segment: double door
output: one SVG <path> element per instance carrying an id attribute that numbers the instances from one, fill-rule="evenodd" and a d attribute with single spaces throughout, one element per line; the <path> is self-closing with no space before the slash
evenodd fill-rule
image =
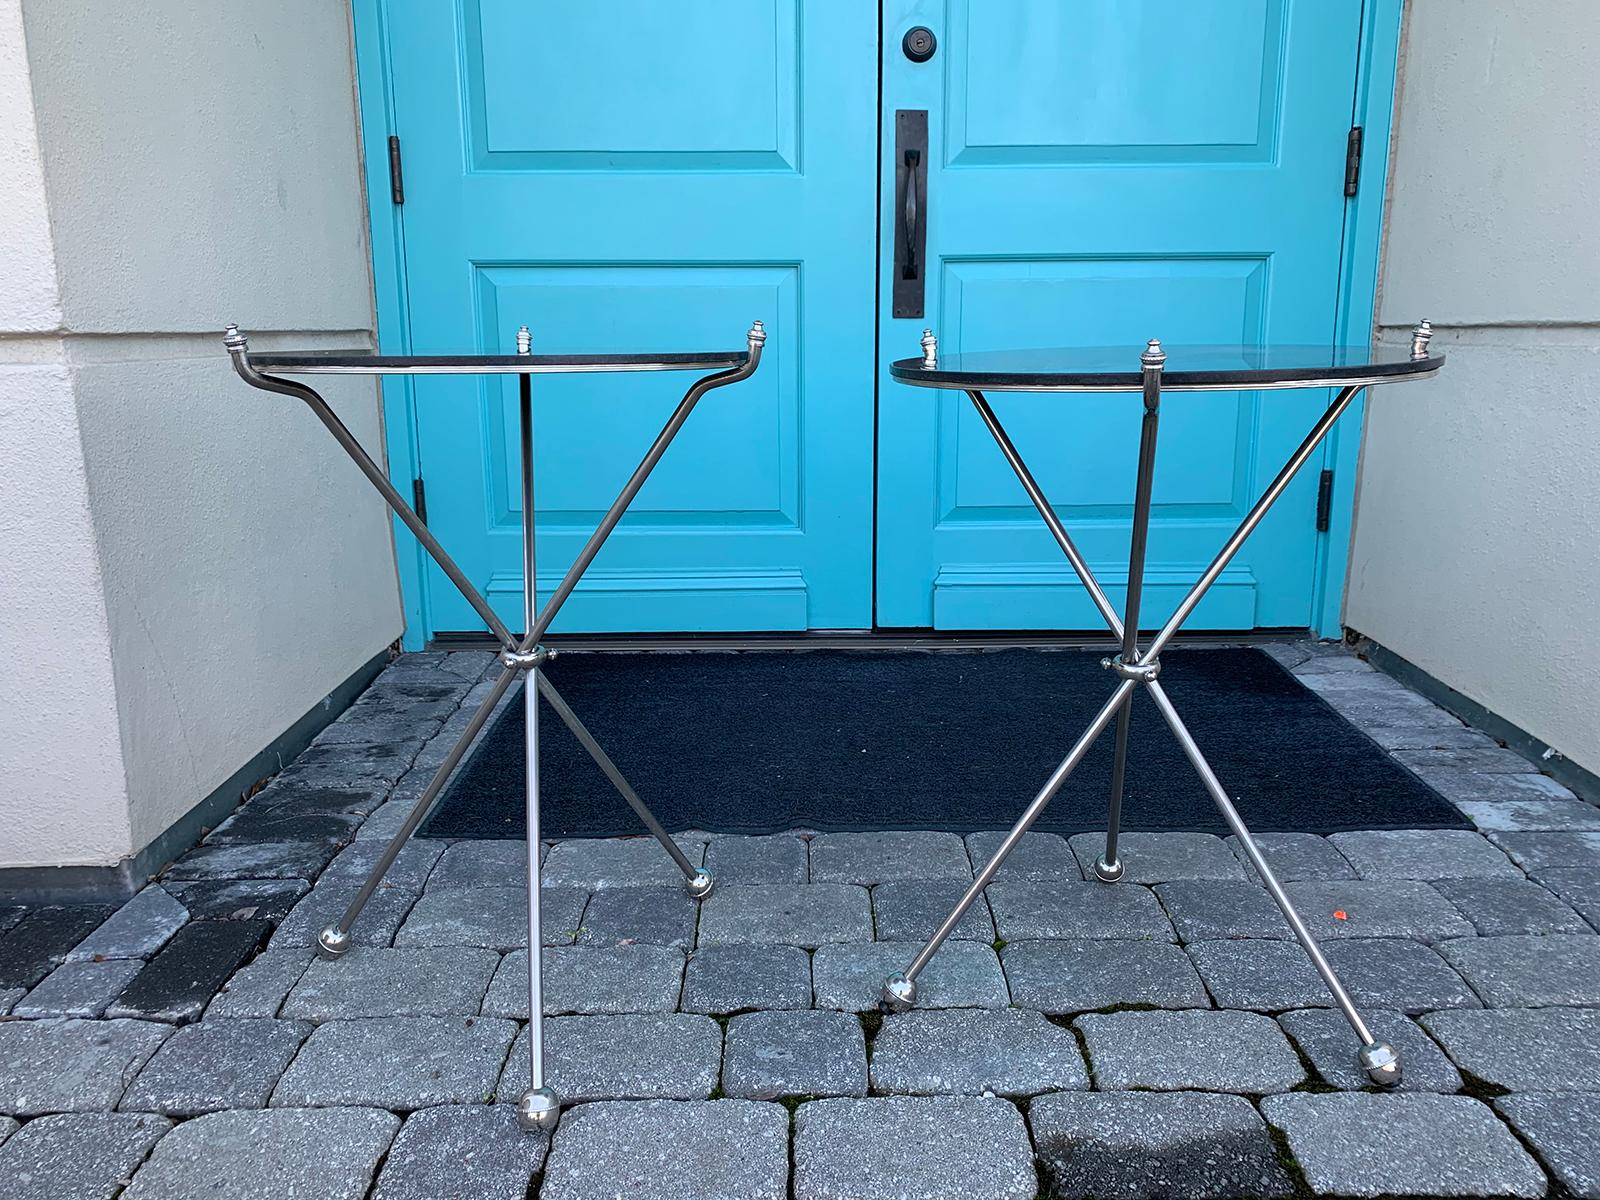
<path id="1" fill-rule="evenodd" d="M 853 0 L 697 0 L 697 4 L 389 0 L 377 49 L 385 57 L 405 171 L 401 231 L 406 342 L 413 351 L 510 350 L 523 323 L 542 352 L 736 347 L 754 317 L 770 332 L 761 372 L 703 402 L 566 609 L 557 630 L 1095 629 L 1098 619 L 976 418 L 956 396 L 893 385 L 886 364 L 918 353 L 922 328 L 934 328 L 945 351 L 1056 345 L 1163 342 L 1332 342 L 1339 296 L 1344 173 L 1361 15 L 1359 0 L 1240 0 L 1236 3 L 885 0 L 881 12 Z M 1318 393 L 1174 395 L 1165 409 L 1147 582 L 1146 621 L 1158 622 L 1321 409 Z M 411 380 L 408 404 L 431 525 L 509 620 L 519 620 L 521 590 L 514 391 L 508 382 L 443 376 Z M 535 378 L 540 588 L 552 588 L 688 383 L 681 375 Z M 1124 575 L 1139 405 L 1127 396 L 998 396 L 994 404 L 1110 592 Z M 1316 585 L 1315 471 L 1307 471 L 1229 569 L 1191 624 L 1216 629 L 1309 626 Z M 429 634 L 473 630 L 478 621 L 439 573 L 422 570 L 420 608 Z"/>

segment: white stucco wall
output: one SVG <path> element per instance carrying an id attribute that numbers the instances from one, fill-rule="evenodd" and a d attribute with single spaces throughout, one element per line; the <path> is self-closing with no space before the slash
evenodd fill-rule
<path id="1" fill-rule="evenodd" d="M 87 568 L 42 545 L 42 560 L 13 578 L 24 597 L 5 603 L 0 647 L 25 633 L 44 674 L 82 655 L 104 663 L 101 679 L 77 689 L 75 716 L 116 747 L 119 801 L 86 821 L 107 788 L 103 776 L 70 765 L 35 789 L 30 808 L 41 816 L 12 824 L 0 844 L 0 865 L 111 864 L 145 846 L 400 634 L 402 619 L 387 517 L 368 487 L 300 403 L 248 389 L 232 372 L 219 340 L 224 323 L 237 320 L 258 346 L 371 344 L 373 316 L 347 6 L 308 0 L 245 8 L 166 1 L 127 7 L 78 0 L 22 0 L 26 75 L 42 178 L 23 190 L 48 219 L 55 310 L 42 319 L 59 349 L 50 365 L 59 403 L 47 436 L 72 443 L 56 474 L 75 472 Z M 376 388 L 370 381 L 349 381 L 328 393 L 358 436 L 377 453 L 383 444 Z M 60 589 L 88 581 L 99 596 L 99 630 L 65 619 L 17 623 L 18 609 L 48 611 Z M 72 493 L 24 461 L 40 540 L 57 537 Z M 45 730 L 40 747 L 76 765 L 83 740 Z M 99 831 L 70 842 L 51 832 L 55 818 Z M 0 761 L 0 805 L 12 792 L 13 768 Z M 0 740 L 16 740 L 19 719 L 2 713 Z M 15 82 L 0 50 L 0 90 Z M 0 340 L 0 363 L 23 352 Z"/>
<path id="2" fill-rule="evenodd" d="M 1600 7 L 1583 0 L 1550 0 L 1537 14 L 1482 0 L 1412 0 L 1408 7 L 1379 312 L 1379 336 L 1399 340 L 1419 317 L 1431 318 L 1449 360 L 1436 382 L 1377 392 L 1368 406 L 1345 622 L 1592 771 L 1600 771 L 1600 625 L 1593 619 L 1600 578 L 1600 259 L 1600 75 L 1585 66 L 1600 62 Z"/>

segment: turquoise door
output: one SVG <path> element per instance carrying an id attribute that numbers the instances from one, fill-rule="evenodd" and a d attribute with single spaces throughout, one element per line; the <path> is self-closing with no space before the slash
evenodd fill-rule
<path id="1" fill-rule="evenodd" d="M 866 627 L 870 622 L 877 63 L 877 13 L 853 0 L 751 4 L 739 0 L 563 2 L 417 0 L 385 6 L 394 113 L 404 163 L 403 248 L 410 345 L 418 352 L 466 347 L 510 352 L 523 323 L 541 352 L 740 348 L 751 319 L 763 319 L 769 334 L 759 375 L 703 401 L 555 625 L 556 631 L 763 630 Z M 429 523 L 515 629 L 521 624 L 514 383 L 443 376 L 416 379 L 412 402 Z M 693 377 L 659 374 L 534 379 L 540 587 L 553 588 Z M 435 567 L 424 578 L 427 624 L 434 633 L 482 627 Z"/>
<path id="2" fill-rule="evenodd" d="M 557 630 L 1098 629 L 1095 613 L 964 399 L 893 385 L 886 363 L 917 353 L 922 327 L 934 327 L 945 350 L 1107 343 L 1225 341 L 1334 342 L 1341 297 L 1345 148 L 1356 92 L 1361 0 L 1082 0 L 884 0 L 881 12 L 859 0 L 524 2 L 520 0 L 357 0 L 369 157 L 393 131 L 404 150 L 404 205 L 394 210 L 400 301 L 384 339 L 395 350 L 508 349 L 524 323 L 541 350 L 667 350 L 735 345 L 753 317 L 771 333 L 760 375 L 703 403 L 565 611 Z M 1164 408 L 1145 616 L 1158 623 L 1321 409 L 1321 394 L 1175 395 Z M 513 391 L 510 382 L 435 376 L 392 387 L 390 412 L 405 415 L 433 527 L 509 620 L 521 621 Z M 535 379 L 541 588 L 552 587 L 689 381 L 678 375 Z M 998 396 L 994 403 L 1110 592 L 1124 576 L 1138 412 L 1126 398 Z M 1313 463 L 1212 590 L 1193 628 L 1312 627 L 1327 538 L 1315 529 L 1317 473 Z M 927 113 L 923 316 L 893 317 L 897 111 Z M 427 635 L 480 628 L 437 570 L 420 563 L 410 599 Z M 932 29 L 938 46 L 927 62 L 910 61 L 901 39 L 915 25 Z"/>
<path id="3" fill-rule="evenodd" d="M 1346 139 L 1351 125 L 1361 7 L 1355 0 L 1265 0 L 1044 3 L 1037 0 L 887 0 L 883 33 L 883 140 L 892 170 L 897 109 L 928 111 L 925 317 L 895 320 L 888 302 L 880 306 L 878 624 L 949 629 L 1103 629 L 1097 615 L 965 397 L 893 385 L 886 361 L 918 355 L 922 327 L 937 331 L 941 352 L 1062 345 L 1127 345 L 1131 367 L 1145 341 L 1332 343 L 1339 300 Z M 1143 621 L 1158 626 L 1326 404 L 1324 393 L 1178 394 L 1164 404 Z M 997 412 L 1118 606 L 1124 585 L 1140 408 L 1137 397 L 993 396 Z M 1196 612 L 1191 628 L 1309 627 L 1313 622 L 1317 469 L 1300 477 Z M 931 61 L 913 63 L 901 49 L 902 35 L 919 24 L 933 30 L 939 46 Z M 879 225 L 886 246 L 902 213 L 887 172 Z M 894 263 L 884 255 L 880 283 L 887 298 Z"/>

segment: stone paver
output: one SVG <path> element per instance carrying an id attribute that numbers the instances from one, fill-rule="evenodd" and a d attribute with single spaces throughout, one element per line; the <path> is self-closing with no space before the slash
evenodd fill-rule
<path id="1" fill-rule="evenodd" d="M 1600 1009 L 1551 1008 L 1547 1009 L 1503 1009 L 1447 1011 L 1423 1016 L 1420 1023 L 1439 1043 L 1461 1071 L 1487 1083 L 1514 1091 L 1600 1091 Z"/>
<path id="2" fill-rule="evenodd" d="M 1430 947 L 1405 939 L 1363 939 L 1329 943 L 1323 953 L 1358 1006 L 1386 1007 L 1413 1013 L 1456 1007 L 1479 1007 L 1480 1001 L 1471 988 Z M 1187 950 L 1219 1007 L 1274 1012 L 1300 1007 L 1320 1007 L 1334 1002 L 1308 957 L 1297 942 L 1240 940 L 1194 943 Z"/>
<path id="3" fill-rule="evenodd" d="M 1066 941 L 1025 941 L 1008 943 L 1000 955 L 1014 1005 L 1055 1014 L 1073 1013 L 1125 1005 L 1146 1005 L 1163 1008 L 1210 1007 L 1210 1000 L 1192 962 L 1180 947 L 1160 942 L 1082 939 Z"/>
<path id="4" fill-rule="evenodd" d="M 1245 879 L 1244 868 L 1224 841 L 1215 835 L 1189 832 L 1146 833 L 1124 832 L 1119 839 L 1118 855 L 1124 867 L 1123 883 L 1152 884 L 1185 879 Z M 1098 832 L 1072 835 L 1069 841 L 1087 879 L 1092 879 L 1092 864 L 1104 853 L 1105 837 Z"/>
<path id="5" fill-rule="evenodd" d="M 450 888 L 473 889 L 485 887 L 515 887 L 525 890 L 527 878 L 527 844 L 525 840 L 469 839 L 454 843 L 445 849 L 427 876 L 425 886 L 427 890 Z"/>
<path id="6" fill-rule="evenodd" d="M 39 1117 L 0 1146 L 0 1186 L 8 1200 L 109 1200 L 118 1194 L 153 1147 L 172 1125 L 162 1117 L 146 1114 L 78 1113 Z"/>
<path id="7" fill-rule="evenodd" d="M 1543 1171 L 1487 1106 L 1468 1097 L 1415 1094 L 1390 1095 L 1345 1093 L 1268 1096 L 1261 1104 L 1267 1121 L 1283 1132 L 1311 1187 L 1319 1193 L 1343 1196 L 1418 1194 L 1445 1196 L 1543 1196 L 1546 1184 Z"/>
<path id="8" fill-rule="evenodd" d="M 526 946 L 528 937 L 528 903 L 526 887 L 503 887 L 447 888 L 428 891 L 407 908 L 403 922 L 392 936 L 395 947 L 474 946 L 503 950 Z M 575 892 L 572 888 L 557 891 L 557 902 Z M 557 917 L 566 916 L 568 929 L 576 925 L 576 919 L 563 912 Z M 551 907 L 541 896 L 541 916 Z"/>
<path id="9" fill-rule="evenodd" d="M 576 931 L 576 939 L 581 945 L 610 946 L 635 942 L 690 948 L 694 944 L 700 904 L 686 893 L 681 884 L 669 887 L 622 887 L 602 889 L 589 898 Z"/>
<path id="10" fill-rule="evenodd" d="M 310 884 L 304 879 L 246 880 L 214 880 L 172 881 L 164 885 L 164 889 L 182 904 L 193 918 L 246 920 L 259 918 L 278 923 L 284 919 L 301 897 L 310 890 Z"/>
<path id="11" fill-rule="evenodd" d="M 1293 938 L 1293 932 L 1280 910 L 1262 886 L 1246 882 L 1211 880 L 1187 880 L 1157 885 L 1155 892 L 1182 942 L 1190 943 L 1227 938 Z"/>
<path id="12" fill-rule="evenodd" d="M 679 1200 L 687 1194 L 729 1200 L 786 1200 L 789 1194 L 788 1115 L 780 1105 L 728 1099 L 705 1102 L 643 1101 L 582 1104 L 565 1113 L 552 1143 L 540 1194 L 543 1200 Z"/>
<path id="13" fill-rule="evenodd" d="M 527 1200 L 531 1176 L 543 1165 L 549 1143 L 547 1137 L 526 1133 L 517 1126 L 514 1111 L 506 1105 L 443 1105 L 420 1110 L 409 1115 L 389 1150 L 372 1194 L 372 1200 L 437 1200 L 449 1196 L 470 1197 L 474 1200 Z"/>
<path id="14" fill-rule="evenodd" d="M 1481 832 L 1600 830 L 1600 807 L 1578 800 L 1503 800 L 1499 801 L 1457 801 L 1456 805 Z"/>
<path id="15" fill-rule="evenodd" d="M 131 1020 L 15 1020 L 0 1022 L 0 1111 L 20 1117 L 59 1112 L 106 1111 L 114 1108 L 123 1091 L 171 1031 L 169 1025 Z"/>
<path id="16" fill-rule="evenodd" d="M 825 946 L 817 950 L 812 962 L 815 1007 L 857 1011 L 877 1011 L 885 976 L 903 971 L 922 946 L 917 943 L 882 942 Z M 918 979 L 918 1008 L 1004 1008 L 1010 1000 L 1000 962 L 993 948 L 980 943 L 950 941 L 935 955 Z"/>
<path id="17" fill-rule="evenodd" d="M 1107 885 L 1094 881 L 1051 883 L 1016 881 L 990 884 L 987 895 L 1000 938 L 1008 942 L 1029 939 L 1091 938 L 1175 940 L 1172 926 L 1150 889 L 1136 884 Z"/>
<path id="18" fill-rule="evenodd" d="M 871 888 L 876 938 L 887 941 L 911 941 L 927 938 L 939 927 L 970 885 L 957 880 L 906 880 L 883 883 Z M 996 937 L 996 930 L 986 899 L 980 894 L 968 909 L 950 936 L 957 939 L 992 943 Z"/>
<path id="19" fill-rule="evenodd" d="M 365 1195 L 375 1169 L 401 1123 L 395 1115 L 372 1108 L 239 1110 L 209 1114 L 179 1125 L 160 1142 L 121 1200 L 247 1200 L 358 1200 Z"/>
<path id="20" fill-rule="evenodd" d="M 813 883 L 875 884 L 897 880 L 926 879 L 972 879 L 973 872 L 963 840 L 958 834 L 927 831 L 891 831 L 885 832 L 831 833 L 818 835 L 810 842 L 810 877 Z"/>
<path id="21" fill-rule="evenodd" d="M 430 839 L 414 838 L 404 845 L 383 877 L 381 886 L 415 893 L 421 890 L 446 849 L 446 843 Z M 369 843 L 355 843 L 341 850 L 318 879 L 319 886 L 337 882 L 358 886 L 367 879 L 386 847 Z"/>
<path id="22" fill-rule="evenodd" d="M 1294 1183 L 1279 1161 L 1268 1129 L 1249 1101 L 1239 1096 L 1181 1092 L 1163 1093 L 1056 1094 L 1038 1097 L 1030 1104 L 1028 1117 L 1052 1197 L 1103 1200 L 1143 1200 L 1150 1197 L 1216 1198 L 1289 1196 Z"/>
<path id="23" fill-rule="evenodd" d="M 1372 1083 L 1358 1063 L 1359 1042 L 1343 1015 L 1330 1007 L 1283 1012 L 1278 1021 L 1312 1063 L 1324 1081 L 1341 1090 L 1358 1091 L 1371 1089 Z M 1452 1093 L 1462 1088 L 1462 1077 L 1435 1042 L 1416 1023 L 1403 1014 L 1365 1006 L 1361 1012 L 1376 1038 L 1393 1046 L 1401 1057 L 1402 1079 L 1395 1090 Z"/>
<path id="24" fill-rule="evenodd" d="M 726 1095 L 767 1101 L 783 1096 L 862 1096 L 867 1092 L 868 1072 L 863 1029 L 855 1015 L 838 1011 L 815 1010 L 805 1011 L 748 1013 L 732 1018 L 727 1025 L 722 1071 L 722 1089 Z"/>
<path id="25" fill-rule="evenodd" d="M 690 957 L 685 973 L 680 1004 L 682 1011 L 722 1015 L 753 1009 L 786 1010 L 809 1008 L 812 996 L 810 955 L 800 947 L 741 945 L 704 946 Z"/>
<path id="26" fill-rule="evenodd" d="M 206 1008 L 206 1017 L 267 1018 L 276 1016 L 289 992 L 306 972 L 314 953 L 308 948 L 286 947 L 268 949 L 236 972 Z"/>
<path id="27" fill-rule="evenodd" d="M 781 944 L 815 947 L 830 943 L 871 940 L 873 931 L 869 894 L 864 886 L 835 883 L 815 883 L 807 885 L 736 885 L 717 889 L 701 906 L 698 942 L 702 946 L 720 943 Z"/>
<path id="28" fill-rule="evenodd" d="M 314 878 L 328 863 L 337 848 L 330 842 L 263 842 L 213 846 L 203 845 L 192 850 L 167 868 L 162 877 L 163 881 L 204 880 Z"/>
<path id="29" fill-rule="evenodd" d="M 1356 878 L 1355 870 L 1328 838 L 1321 835 L 1291 832 L 1253 833 L 1253 839 L 1265 858 L 1271 872 L 1283 883 L 1306 880 Z M 1258 875 L 1250 865 L 1237 836 L 1229 835 L 1225 840 L 1240 862 L 1248 879 L 1259 883 Z"/>
<path id="30" fill-rule="evenodd" d="M 188 921 L 190 915 L 185 906 L 155 884 L 144 888 L 68 953 L 67 961 L 88 961 L 98 958 L 145 958 L 155 954 L 180 927 Z"/>
<path id="31" fill-rule="evenodd" d="M 112 910 L 104 906 L 47 906 L 29 911 L 0 936 L 0 988 L 31 988 L 65 959 L 73 948 L 111 915 Z"/>
<path id="32" fill-rule="evenodd" d="M 106 1007 L 106 1016 L 184 1022 L 198 1019 L 224 982 L 254 955 L 271 930 L 267 921 L 207 921 L 194 921 L 182 927 Z"/>
<path id="33" fill-rule="evenodd" d="M 289 946 L 313 946 L 320 933 L 340 920 L 361 886 L 361 880 L 351 872 L 331 879 L 325 875 L 314 888 L 298 901 L 274 932 L 271 943 L 274 948 Z M 377 887 L 350 929 L 352 945 L 388 947 L 418 900 L 420 891 L 386 877 Z"/>
<path id="34" fill-rule="evenodd" d="M 1527 880 L 1474 879 L 1435 882 L 1434 886 L 1472 923 L 1479 935 L 1490 937 L 1522 934 L 1589 933 L 1593 930 L 1572 908 L 1541 885 Z"/>
<path id="35" fill-rule="evenodd" d="M 0 1116 L 0 1144 L 2 1144 L 20 1127 L 20 1123 L 10 1117 Z"/>
<path id="36" fill-rule="evenodd" d="M 181 1028 L 158 1049 L 123 1095 L 119 1107 L 129 1112 L 156 1112 L 180 1118 L 230 1108 L 265 1108 L 276 1084 L 313 1028 L 309 1022 L 217 1019 L 204 1021 Z"/>
<path id="37" fill-rule="evenodd" d="M 1084 878 L 1081 868 L 1066 839 L 1060 835 L 1052 833 L 1028 832 L 1022 838 L 994 877 L 997 881 L 1016 880 L 1050 881 L 1075 880 Z M 983 868 L 994 855 L 1006 834 L 1001 831 L 983 831 L 966 835 L 966 842 L 970 859 L 975 871 Z"/>
<path id="38" fill-rule="evenodd" d="M 544 861 L 543 880 L 546 885 L 581 887 L 591 890 L 624 886 L 671 885 L 682 886 L 683 875 L 665 849 L 650 836 L 635 838 L 577 839 L 556 843 Z M 699 865 L 703 859 L 705 843 L 678 836 L 676 841 L 692 863 Z"/>
<path id="39" fill-rule="evenodd" d="M 726 884 L 805 883 L 808 879 L 808 857 L 806 841 L 792 835 L 780 834 L 767 836 L 715 838 L 708 844 L 704 864 L 719 886 Z"/>
<path id="40" fill-rule="evenodd" d="M 542 955 L 544 1012 L 554 1015 L 578 1013 L 609 1014 L 674 1011 L 678 1006 L 684 969 L 684 953 L 676 948 L 640 944 L 608 948 L 574 947 L 547 947 Z M 528 1013 L 528 956 L 524 949 L 504 957 L 482 1004 L 483 1014 L 526 1020 Z"/>
<path id="41" fill-rule="evenodd" d="M 1084 1015 L 1073 1022 L 1084 1037 L 1096 1087 L 1103 1090 L 1146 1089 L 1166 1091 L 1191 1089 L 1256 1094 L 1287 1090 L 1305 1079 L 1301 1062 L 1277 1023 L 1265 1016 L 1242 1012 L 1193 1010 L 1177 1012 L 1130 1012 Z"/>
<path id="42" fill-rule="evenodd" d="M 1047 1091 L 1086 1089 L 1089 1085 L 1088 1074 L 1072 1031 L 1047 1020 L 1042 1014 L 1021 1009 L 952 1009 L 919 1011 L 886 1016 L 874 1041 L 871 1074 L 873 1091 L 917 1095 L 985 1095 L 1025 1096 Z"/>
<path id="43" fill-rule="evenodd" d="M 1593 927 L 1600 930 L 1600 868 L 1557 868 L 1544 870 L 1539 873 L 1539 882 L 1550 889 L 1584 918 Z"/>
<path id="44" fill-rule="evenodd" d="M 484 1103 L 490 1099 L 518 1027 L 511 1021 L 478 1017 L 399 1017 L 332 1021 L 317 1027 L 271 1093 L 272 1107 L 308 1107 L 372 1105 L 393 1110 L 410 1110 L 438 1104 Z"/>
<path id="45" fill-rule="evenodd" d="M 1554 1177 L 1578 1200 L 1600 1200 L 1600 1140 L 1595 1137 L 1594 1115 L 1600 1108 L 1600 1094 L 1573 1094 L 1569 1095 L 1515 1095 L 1497 1099 L 1493 1105 L 1541 1158 Z"/>
<path id="46" fill-rule="evenodd" d="M 337 961 L 313 960 L 284 1002 L 279 1014 L 286 1018 L 320 1020 L 343 1018 L 477 1014 L 500 957 L 492 951 L 469 947 L 382 949 L 356 946 Z"/>
<path id="47" fill-rule="evenodd" d="M 825 1099 L 801 1105 L 794 1113 L 794 1200 L 924 1200 L 935 1195 L 942 1200 L 1034 1200 L 1039 1186 L 1030 1141 L 1020 1113 L 1008 1099 L 969 1097 L 878 1097 L 861 1099 Z"/>
<path id="48" fill-rule="evenodd" d="M 692 1014 L 640 1014 L 616 1016 L 571 1016 L 548 1018 L 545 1023 L 545 1057 L 548 1082 L 566 1104 L 605 1099 L 708 1099 L 717 1086 L 722 1056 L 722 1031 L 711 1017 Z M 528 1086 L 529 1069 L 527 1031 L 523 1030 L 511 1052 L 497 1092 L 497 1101 L 514 1102 Z"/>
<path id="49" fill-rule="evenodd" d="M 1539 876 L 1551 869 L 1580 868 L 1593 872 L 1600 871 L 1600 831 L 1576 831 L 1572 832 L 1516 832 L 1491 835 L 1490 840 L 1505 850 L 1515 863 L 1531 874 Z"/>
<path id="50" fill-rule="evenodd" d="M 1439 944 L 1440 953 L 1466 978 L 1488 1006 L 1495 1007 L 1529 1007 L 1600 1004 L 1600 937 L 1583 934 L 1465 938 Z"/>
<path id="51" fill-rule="evenodd" d="M 1503 852 L 1481 834 L 1466 830 L 1401 830 L 1335 833 L 1329 839 L 1364 879 L 1389 880 L 1429 880 L 1474 878 L 1518 878 L 1522 875 Z"/>
<path id="52" fill-rule="evenodd" d="M 1454 907 L 1426 882 L 1400 880 L 1392 881 L 1360 880 L 1352 881 L 1304 881 L 1285 885 L 1285 890 L 1316 938 L 1407 937 L 1429 942 L 1470 935 L 1473 927 Z"/>
<path id="53" fill-rule="evenodd" d="M 1416 773 L 1428 784 L 1453 803 L 1472 802 L 1502 802 L 1529 799 L 1573 799 L 1573 792 L 1550 777 L 1541 774 L 1487 773 L 1468 768 L 1442 767 L 1421 767 Z"/>
<path id="54" fill-rule="evenodd" d="M 12 1015 L 24 1018 L 74 1017 L 89 1018 L 100 1016 L 109 1004 L 146 965 L 139 959 L 109 959 L 97 962 L 65 962 L 11 1007 Z"/>

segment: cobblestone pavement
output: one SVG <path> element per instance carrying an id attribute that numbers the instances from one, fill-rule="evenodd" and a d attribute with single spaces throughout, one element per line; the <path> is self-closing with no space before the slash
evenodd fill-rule
<path id="1" fill-rule="evenodd" d="M 647 838 L 562 842 L 545 855 L 549 1073 L 568 1106 L 552 1141 L 518 1133 L 511 1109 L 527 1071 L 520 843 L 414 841 L 355 927 L 355 948 L 338 963 L 315 961 L 310 942 L 342 907 L 463 724 L 492 659 L 478 651 L 403 656 L 303 754 L 187 855 L 122 907 L 0 907 L 0 1132 L 0 1193 L 8 1198 L 405 1197 L 909 1197 L 1424 1195 L 1600 1195 L 1600 812 L 1510 752 L 1338 648 L 1299 643 L 1271 653 L 1461 808 L 1480 830 L 1267 835 L 1262 842 L 1373 1024 L 1406 1058 L 1405 1087 L 1387 1095 L 1364 1086 L 1350 1033 L 1233 844 L 1205 834 L 1132 834 L 1126 841 L 1127 880 L 1111 888 L 1085 878 L 1099 840 L 1033 834 L 925 973 L 917 1011 L 880 1017 L 875 996 L 994 847 L 997 834 L 681 835 L 687 854 L 720 877 L 704 906 L 687 899 L 669 860 Z"/>

